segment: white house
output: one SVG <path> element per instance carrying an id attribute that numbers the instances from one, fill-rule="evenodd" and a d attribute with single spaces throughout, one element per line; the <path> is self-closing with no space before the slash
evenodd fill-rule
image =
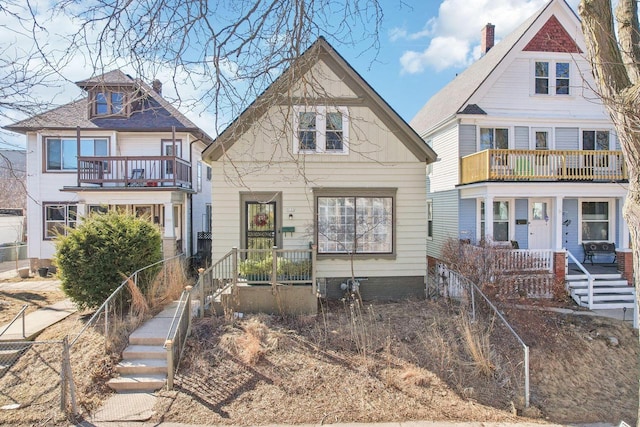
<path id="1" fill-rule="evenodd" d="M 212 139 L 161 96 L 161 85 L 157 80 L 152 87 L 117 70 L 76 83 L 86 92 L 86 97 L 5 127 L 9 130 L 25 134 L 27 139 L 28 255 L 32 260 L 32 267 L 49 265 L 55 251 L 53 240 L 57 233 L 63 233 L 89 212 L 117 209 L 147 217 L 162 227 L 164 257 L 183 252 L 189 255 L 197 251 L 197 233 L 208 231 L 211 201 L 210 171 L 201 161 L 201 153 Z"/>
<path id="2" fill-rule="evenodd" d="M 611 264 L 615 255 L 612 243 L 616 245 L 618 266 L 629 280 L 632 274 L 628 230 L 621 213 L 627 191 L 625 166 L 613 125 L 597 94 L 588 62 L 579 18 L 564 0 L 551 0 L 510 34 L 494 45 L 494 25 L 488 24 L 482 31 L 482 56 L 428 101 L 410 123 L 438 154 L 440 160 L 432 166 L 428 178 L 429 194 L 427 203 L 429 215 L 428 257 L 438 260 L 443 243 L 449 238 L 477 243 L 486 239 L 536 252 L 536 256 L 549 258 L 547 264 L 560 280 L 564 280 L 566 256 L 571 264 L 590 263 L 582 243 L 593 244 L 606 250 L 595 254 L 595 260 Z"/>
<path id="3" fill-rule="evenodd" d="M 426 270 L 426 166 L 435 160 L 436 155 L 413 130 L 324 39 L 320 38 L 231 124 L 203 153 L 203 157 L 213 168 L 213 262 L 222 259 L 234 246 L 243 252 L 274 247 L 285 250 L 307 250 L 315 244 L 314 272 L 322 294 L 330 298 L 343 296 L 341 285 L 354 275 L 359 281 L 362 298 L 401 298 L 414 295 L 424 297 Z"/>

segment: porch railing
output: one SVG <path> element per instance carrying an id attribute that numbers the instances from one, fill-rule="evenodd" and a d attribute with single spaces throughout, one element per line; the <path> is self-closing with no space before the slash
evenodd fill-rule
<path id="1" fill-rule="evenodd" d="M 540 272 L 542 271 L 553 272 L 553 250 L 549 249 L 516 249 L 504 248 L 500 246 L 484 247 L 469 245 L 465 245 L 464 250 L 473 252 L 484 251 L 488 251 L 487 256 L 490 256 L 491 260 L 495 265 L 495 267 L 498 271 L 511 272 Z"/>
<path id="2" fill-rule="evenodd" d="M 588 307 L 590 310 L 593 309 L 593 294 L 594 278 L 587 270 L 574 256 L 570 251 L 565 251 L 567 258 L 571 260 L 582 272 L 586 277 L 587 281 L 588 301 Z"/>
<path id="3" fill-rule="evenodd" d="M 315 295 L 316 277 L 316 255 L 315 246 L 310 249 L 242 249 L 234 248 L 209 268 L 201 271 L 197 282 L 191 292 L 193 298 L 199 302 L 199 315 L 203 316 L 204 310 L 224 292 L 237 284 L 254 285 L 291 285 L 310 284 Z"/>
<path id="4" fill-rule="evenodd" d="M 77 181 L 78 186 L 89 184 L 107 187 L 145 187 L 174 186 L 191 188 L 191 166 L 189 162 L 174 156 L 149 156 L 99 157 L 78 157 Z"/>
<path id="5" fill-rule="evenodd" d="M 497 180 L 502 181 L 540 180 L 577 181 L 625 181 L 628 177 L 622 152 L 610 150 L 535 150 L 491 149 L 482 151 L 463 157 L 461 161 L 460 183 L 465 184 L 476 182 Z"/>

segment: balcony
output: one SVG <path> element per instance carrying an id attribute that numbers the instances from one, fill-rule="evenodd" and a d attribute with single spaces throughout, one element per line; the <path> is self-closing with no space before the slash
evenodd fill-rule
<path id="1" fill-rule="evenodd" d="M 110 188 L 133 187 L 173 187 L 192 188 L 191 163 L 174 156 L 127 156 L 125 157 L 78 157 L 77 181 L 78 187 L 85 186 L 97 186 Z"/>
<path id="2" fill-rule="evenodd" d="M 628 180 L 628 176 L 621 151 L 587 150 L 533 150 L 491 149 L 475 153 L 461 158 L 460 184 L 467 184 L 488 181 L 562 181 L 615 182 Z"/>

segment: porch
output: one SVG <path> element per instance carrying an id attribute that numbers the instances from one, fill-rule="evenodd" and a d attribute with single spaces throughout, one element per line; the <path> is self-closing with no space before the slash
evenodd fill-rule
<path id="1" fill-rule="evenodd" d="M 111 156 L 103 157 L 78 157 L 77 178 L 77 187 L 91 186 L 123 188 L 130 187 L 161 187 L 166 186 L 192 188 L 191 167 L 190 162 L 175 156 L 129 156 L 117 157 Z"/>
<path id="2" fill-rule="evenodd" d="M 298 314 L 315 314 L 317 310 L 316 265 L 316 254 L 315 247 L 308 249 L 274 249 L 242 249 L 234 248 L 209 268 L 199 270 L 199 277 L 194 291 L 200 301 L 204 301 L 202 313 L 206 310 L 222 313 L 228 312 L 249 313 L 256 312 Z"/>
<path id="3" fill-rule="evenodd" d="M 488 149 L 461 158 L 460 171 L 460 184 L 467 184 L 488 181 L 528 181 L 543 180 L 550 181 L 591 182 L 596 181 L 615 182 L 629 180 L 625 165 L 622 152 L 609 150 L 530 150 L 500 149 Z"/>

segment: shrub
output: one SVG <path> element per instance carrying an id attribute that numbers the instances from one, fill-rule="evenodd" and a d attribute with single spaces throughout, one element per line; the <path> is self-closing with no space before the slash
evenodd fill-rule
<path id="1" fill-rule="evenodd" d="M 63 291 L 81 308 L 98 308 L 122 282 L 124 278 L 141 268 L 161 260 L 161 233 L 157 226 L 144 219 L 137 218 L 129 214 L 110 212 L 105 214 L 95 214 L 86 218 L 74 229 L 69 229 L 66 236 L 59 236 L 56 240 L 56 250 L 55 261 L 58 267 Z M 143 292 L 148 285 L 147 281 L 138 279 L 138 286 Z"/>

